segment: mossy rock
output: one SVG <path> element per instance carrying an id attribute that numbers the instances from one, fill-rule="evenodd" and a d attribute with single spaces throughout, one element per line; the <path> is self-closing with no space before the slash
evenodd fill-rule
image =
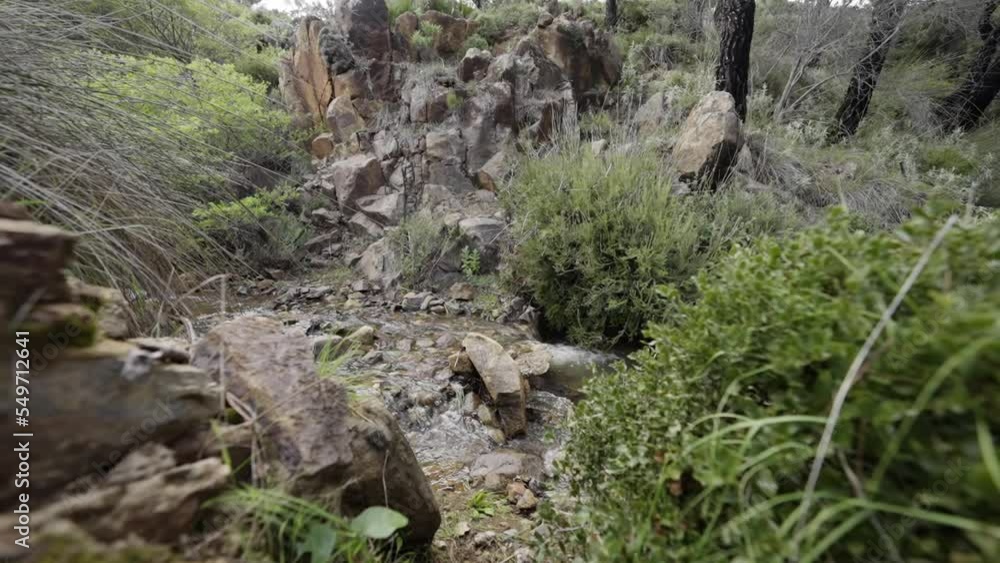
<path id="1" fill-rule="evenodd" d="M 16 328 L 16 332 L 29 332 L 32 343 L 46 343 L 51 342 L 62 347 L 86 348 L 93 345 L 97 340 L 99 332 L 96 313 L 89 307 L 81 304 L 59 303 L 41 305 L 33 309 L 29 317 Z"/>

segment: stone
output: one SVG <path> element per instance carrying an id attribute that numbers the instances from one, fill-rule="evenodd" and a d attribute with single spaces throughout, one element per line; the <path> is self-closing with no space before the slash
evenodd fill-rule
<path id="1" fill-rule="evenodd" d="M 55 347 L 56 355 L 50 359 L 37 348 L 31 355 L 34 375 L 46 384 L 31 387 L 32 450 L 52 454 L 31 459 L 31 498 L 39 502 L 57 493 L 62 486 L 79 479 L 98 479 L 134 449 L 148 442 L 168 443 L 206 427 L 219 412 L 221 390 L 204 371 L 191 366 L 163 362 L 158 354 L 124 342 L 105 340 L 85 349 Z M 0 485 L 0 504 L 8 504 L 17 494 L 12 479 Z M 0 460 L 9 467 L 17 467 L 17 455 L 11 447 L 0 452 Z M 13 362 L 3 362 L 0 373 L 7 381 L 14 381 Z M 0 399 L 13 405 L 14 385 L 0 389 Z M 0 415 L 0 420 L 9 427 L 14 427 L 11 410 Z"/>
<path id="2" fill-rule="evenodd" d="M 69 282 L 72 292 L 80 302 L 88 307 L 97 311 L 97 323 L 99 331 L 104 337 L 119 340 L 125 340 L 133 337 L 132 322 L 132 316 L 129 308 L 129 304 L 120 290 L 86 284 L 72 278 Z"/>
<path id="3" fill-rule="evenodd" d="M 467 146 L 466 163 L 468 169 L 474 171 L 480 168 L 502 148 L 499 148 L 514 137 L 514 129 L 517 125 L 512 85 L 506 81 L 490 82 L 485 78 L 477 84 L 472 94 L 460 107 L 460 120 L 463 138 Z"/>
<path id="4" fill-rule="evenodd" d="M 0 219 L 0 321 L 6 323 L 13 315 L 14 311 L 33 297 L 41 302 L 70 301 L 70 294 L 63 270 L 71 261 L 76 236 L 59 228 L 22 220 Z"/>
<path id="5" fill-rule="evenodd" d="M 421 85 L 414 87 L 410 93 L 409 115 L 412 123 L 439 123 L 445 121 L 450 111 L 448 100 L 449 91 L 443 87 L 435 85 Z"/>
<path id="6" fill-rule="evenodd" d="M 457 200 L 450 190 L 445 186 L 434 184 L 425 184 L 421 196 L 421 208 L 433 210 L 439 207 L 455 208 L 458 204 Z"/>
<path id="7" fill-rule="evenodd" d="M 373 155 L 365 154 L 360 154 L 336 162 L 330 165 L 329 168 L 337 201 L 342 211 L 357 211 L 357 200 L 365 196 L 374 195 L 385 183 L 379 161 Z"/>
<path id="8" fill-rule="evenodd" d="M 326 336 L 314 337 L 312 340 L 312 346 L 314 359 L 319 360 L 327 353 L 327 359 L 337 358 L 342 355 L 343 348 L 341 344 L 344 339 L 337 335 L 324 335 Z"/>
<path id="9" fill-rule="evenodd" d="M 458 224 L 459 230 L 465 240 L 469 242 L 471 247 L 478 251 L 480 256 L 480 273 L 488 273 L 494 271 L 499 263 L 500 239 L 506 228 L 506 223 L 494 217 L 480 217 L 463 218 Z"/>
<path id="10" fill-rule="evenodd" d="M 472 301 L 476 295 L 476 288 L 471 283 L 465 282 L 457 282 L 449 288 L 449 297 L 457 301 Z"/>
<path id="11" fill-rule="evenodd" d="M 411 312 L 419 311 L 424 301 L 430 294 L 426 292 L 409 292 L 403 296 L 402 307 L 404 311 Z"/>
<path id="12" fill-rule="evenodd" d="M 73 522 L 96 540 L 107 542 L 119 541 L 132 535 L 152 543 L 174 543 L 185 533 L 191 533 L 200 505 L 218 494 L 227 484 L 231 470 L 219 459 L 214 457 L 177 467 L 148 467 L 135 473 L 137 479 L 123 478 L 121 473 L 95 487 L 80 494 L 72 495 L 40 510 L 31 517 L 42 525 L 61 520 Z"/>
<path id="13" fill-rule="evenodd" d="M 444 161 L 460 162 L 464 161 L 465 155 L 465 144 L 461 137 L 461 132 L 457 129 L 433 130 L 425 136 L 425 152 L 426 156 L 432 159 Z"/>
<path id="14" fill-rule="evenodd" d="M 633 118 L 637 126 L 638 132 L 642 135 L 646 135 L 654 133 L 662 126 L 668 124 L 672 121 L 672 114 L 670 110 L 670 98 L 665 92 L 657 92 L 650 97 L 646 102 L 642 104 L 636 112 Z"/>
<path id="15" fill-rule="evenodd" d="M 533 34 L 545 55 L 551 60 L 566 74 L 572 86 L 573 96 L 581 109 L 600 103 L 620 78 L 623 61 L 621 53 L 611 34 L 598 28 L 588 20 L 579 20 L 573 21 L 561 15 L 551 24 L 539 27 Z"/>
<path id="16" fill-rule="evenodd" d="M 600 139 L 591 142 L 591 151 L 595 156 L 599 156 L 603 154 L 606 150 L 608 145 L 608 141 L 604 139 Z"/>
<path id="17" fill-rule="evenodd" d="M 446 186 L 450 192 L 455 194 L 470 193 L 476 189 L 457 162 L 437 161 L 429 163 L 427 183 L 429 184 Z"/>
<path id="18" fill-rule="evenodd" d="M 476 415 L 482 424 L 489 427 L 498 427 L 497 421 L 492 409 L 487 405 L 482 403 L 477 406 Z"/>
<path id="19" fill-rule="evenodd" d="M 549 372 L 552 355 L 542 345 L 529 352 L 518 356 L 515 361 L 522 375 L 526 377 L 541 376 Z"/>
<path id="20" fill-rule="evenodd" d="M 527 487 L 523 482 L 517 481 L 513 481 L 507 485 L 506 490 L 507 502 L 516 503 L 518 499 L 528 491 Z"/>
<path id="21" fill-rule="evenodd" d="M 483 78 L 489 65 L 492 60 L 492 56 L 489 51 L 473 48 L 469 48 L 459 63 L 457 70 L 457 75 L 460 80 L 466 82 Z"/>
<path id="22" fill-rule="evenodd" d="M 414 343 L 413 340 L 408 338 L 404 338 L 397 341 L 395 346 L 398 351 L 405 352 L 412 352 Z"/>
<path id="23" fill-rule="evenodd" d="M 547 11 L 541 13 L 537 21 L 537 28 L 545 28 L 552 24 L 554 19 L 552 15 Z"/>
<path id="24" fill-rule="evenodd" d="M 534 492 L 528 489 L 521 495 L 517 501 L 516 506 L 517 509 L 522 512 L 531 512 L 535 510 L 539 502 Z"/>
<path id="25" fill-rule="evenodd" d="M 470 469 L 471 476 L 477 478 L 485 478 L 491 475 L 498 476 L 502 482 L 509 482 L 519 477 L 523 482 L 541 478 L 544 472 L 544 461 L 536 455 L 517 451 L 500 449 L 492 452 L 480 455 L 473 463 Z"/>
<path id="26" fill-rule="evenodd" d="M 381 226 L 391 226 L 398 225 L 402 219 L 404 214 L 405 199 L 403 194 L 398 192 L 382 196 L 369 196 L 359 199 L 358 203 L 362 212 L 368 217 Z"/>
<path id="27" fill-rule="evenodd" d="M 369 348 L 373 346 L 375 342 L 375 331 L 373 327 L 366 325 L 361 327 L 360 327 L 348 335 L 344 340 L 347 345 L 354 347 Z"/>
<path id="28" fill-rule="evenodd" d="M 371 506 L 385 505 L 404 514 L 410 522 L 402 535 L 408 545 L 425 544 L 431 541 L 442 520 L 431 489 L 413 452 L 393 417 L 378 401 L 348 401 L 346 390 L 332 379 L 317 378 L 311 342 L 304 335 L 286 334 L 278 321 L 261 317 L 242 317 L 216 326 L 194 346 L 192 353 L 194 364 L 216 372 L 224 365 L 228 391 L 261 416 L 259 463 L 254 472 L 282 483 L 291 483 L 292 492 L 325 504 L 328 509 L 349 518 Z M 364 326 L 345 340 L 352 341 L 361 330 L 372 339 L 374 330 Z"/>
<path id="29" fill-rule="evenodd" d="M 692 182 L 713 188 L 727 175 L 739 152 L 742 145 L 741 124 L 732 95 L 726 92 L 717 91 L 707 94 L 690 113 L 684 124 L 673 151 L 673 164 L 677 171 L 682 182 Z"/>
<path id="30" fill-rule="evenodd" d="M 342 219 L 342 216 L 339 212 L 323 208 L 312 210 L 309 214 L 314 223 L 319 222 L 317 223 L 328 225 L 338 225 Z"/>
<path id="31" fill-rule="evenodd" d="M 457 375 L 471 375 L 476 373 L 473 365 L 467 353 L 463 351 L 459 351 L 449 356 L 448 361 L 450 370 Z"/>
<path id="32" fill-rule="evenodd" d="M 499 182 L 502 182 L 510 171 L 507 155 L 504 151 L 500 151 L 490 158 L 476 173 L 477 184 L 483 189 L 496 193 Z"/>
<path id="33" fill-rule="evenodd" d="M 384 0 L 337 0 L 334 12 L 334 22 L 349 44 L 355 57 L 376 61 L 390 61 L 392 52 L 389 11 Z"/>
<path id="34" fill-rule="evenodd" d="M 342 97 L 351 100 L 358 98 L 371 98 L 371 92 L 367 81 L 367 77 L 358 69 L 353 69 L 349 71 L 333 77 L 333 86 L 334 96 L 338 98 Z"/>
<path id="35" fill-rule="evenodd" d="M 310 145 L 310 153 L 316 158 L 321 160 L 327 158 L 335 152 L 337 143 L 336 139 L 332 133 L 323 133 L 316 136 L 312 141 Z"/>
<path id="36" fill-rule="evenodd" d="M 356 109 L 349 95 L 342 95 L 333 99 L 329 105 L 325 114 L 327 125 L 331 132 L 335 143 L 346 142 L 359 132 L 365 130 L 366 124 Z"/>
<path id="37" fill-rule="evenodd" d="M 368 246 L 361 255 L 356 267 L 367 280 L 384 288 L 388 288 L 394 285 L 401 275 L 401 262 L 399 257 L 392 247 L 388 239 L 384 238 Z"/>
<path id="38" fill-rule="evenodd" d="M 297 23 L 293 38 L 293 44 L 289 54 L 279 61 L 279 89 L 286 106 L 295 117 L 292 122 L 297 126 L 304 129 L 322 123 L 326 109 L 333 97 L 333 87 L 326 58 L 322 52 L 320 44 L 324 28 L 323 21 L 315 17 L 304 17 Z"/>
<path id="39" fill-rule="evenodd" d="M 487 70 L 486 81 L 495 83 L 502 82 L 508 84 L 511 90 L 511 99 L 518 101 L 513 106 L 512 120 L 516 128 L 526 131 L 536 142 L 549 142 L 563 124 L 572 122 L 576 114 L 576 104 L 572 87 L 562 69 L 545 55 L 538 43 L 531 38 L 522 38 L 512 51 L 495 58 Z"/>
<path id="40" fill-rule="evenodd" d="M 500 427 L 508 438 L 524 433 L 527 426 L 526 403 L 526 387 L 519 369 L 511 357 L 499 343 L 481 334 L 469 333 L 463 341 L 463 346 L 490 396 L 500 418 Z"/>
<path id="41" fill-rule="evenodd" d="M 351 232 L 359 236 L 368 236 L 374 238 L 380 238 L 384 233 L 384 228 L 378 223 L 362 212 L 357 212 L 348 222 L 348 227 Z"/>
<path id="42" fill-rule="evenodd" d="M 399 155 L 400 151 L 399 143 L 395 134 L 389 130 L 383 129 L 376 133 L 372 141 L 372 146 L 373 150 L 378 157 L 383 160 L 395 158 Z"/>
<path id="43" fill-rule="evenodd" d="M 399 15 L 395 21 L 396 32 L 400 34 L 409 40 L 416 31 L 418 30 L 420 21 L 418 16 L 413 11 L 406 11 Z"/>
<path id="44" fill-rule="evenodd" d="M 435 36 L 434 49 L 440 54 L 445 55 L 457 53 L 466 40 L 475 30 L 475 25 L 472 21 L 456 17 L 434 10 L 425 10 L 420 17 L 421 24 L 429 23 L 440 27 L 440 32 Z"/>
<path id="45" fill-rule="evenodd" d="M 182 364 L 186 364 L 190 362 L 189 346 L 188 342 L 179 338 L 167 337 L 141 337 L 129 339 L 128 342 L 135 345 L 141 349 L 159 356 L 157 359 L 166 363 Z"/>
<path id="46" fill-rule="evenodd" d="M 487 547 L 496 541 L 497 532 L 489 531 L 476 533 L 473 539 L 473 546 L 480 549 Z"/>

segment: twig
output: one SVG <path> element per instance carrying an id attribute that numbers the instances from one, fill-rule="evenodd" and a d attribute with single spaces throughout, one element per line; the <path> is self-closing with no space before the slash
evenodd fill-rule
<path id="1" fill-rule="evenodd" d="M 952 215 L 936 234 L 917 262 L 893 299 L 869 335 L 853 361 L 834 398 L 833 404 L 812 464 L 801 504 L 796 531 L 792 539 L 791 556 L 792 561 L 798 561 L 801 533 L 807 519 L 819 477 L 832 440 L 832 437 L 848 394 L 855 382 L 871 350 L 921 273 L 927 265 L 932 255 L 958 220 L 958 215 Z"/>

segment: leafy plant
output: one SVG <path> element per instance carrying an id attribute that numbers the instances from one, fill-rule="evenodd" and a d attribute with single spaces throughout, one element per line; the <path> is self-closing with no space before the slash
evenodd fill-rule
<path id="1" fill-rule="evenodd" d="M 519 244 L 511 263 L 511 275 L 531 296 L 552 328 L 565 331 L 576 342 L 611 344 L 618 340 L 636 340 L 647 320 L 660 319 L 666 310 L 656 288 L 663 283 L 676 283 L 685 294 L 692 289 L 686 281 L 703 267 L 724 255 L 732 245 L 747 242 L 762 234 L 781 232 L 797 224 L 796 210 L 765 195 L 754 196 L 734 191 L 678 197 L 671 194 L 671 183 L 659 157 L 651 152 L 595 156 L 588 147 L 571 146 L 543 158 L 525 159 L 509 190 L 500 196 L 515 219 L 515 239 Z"/>
<path id="2" fill-rule="evenodd" d="M 369 507 L 351 520 L 330 512 L 314 502 L 273 489 L 243 487 L 227 493 L 215 501 L 222 509 L 236 517 L 238 524 L 255 533 L 245 535 L 246 547 L 250 553 L 257 553 L 271 557 L 277 561 L 308 561 L 312 563 L 324 563 L 332 561 L 373 562 L 382 560 L 377 549 L 393 538 L 396 533 L 408 524 L 408 519 L 397 511 L 381 506 Z"/>
<path id="3" fill-rule="evenodd" d="M 470 49 L 488 50 L 490 46 L 488 41 L 481 35 L 477 33 L 475 33 L 466 38 L 461 48 L 460 53 L 464 54 L 466 52 Z"/>
<path id="4" fill-rule="evenodd" d="M 574 418 L 563 469 L 583 504 L 571 519 L 583 528 L 570 544 L 589 560 L 726 561 L 833 561 L 882 559 L 889 549 L 899 561 L 994 561 L 1000 539 L 997 505 L 986 500 L 1000 493 L 1000 476 L 992 440 L 1000 431 L 1000 326 L 996 321 L 1000 306 L 1000 219 L 964 220 L 950 232 L 909 291 L 883 337 L 875 345 L 841 413 L 830 455 L 823 466 L 811 512 L 802 513 L 804 484 L 833 395 L 888 302 L 894 297 L 942 223 L 922 215 L 894 233 L 867 234 L 853 229 L 849 217 L 839 212 L 826 225 L 783 240 L 764 240 L 752 248 L 739 248 L 714 268 L 698 276 L 696 302 L 681 299 L 678 288 L 665 288 L 667 314 L 646 331 L 652 345 L 634 356 L 635 367 L 593 379 Z"/>
<path id="5" fill-rule="evenodd" d="M 464 275 L 471 278 L 479 273 L 480 265 L 480 254 L 478 249 L 466 246 L 462 248 L 461 259 L 461 269 Z"/>
<path id="6" fill-rule="evenodd" d="M 477 490 L 469 500 L 468 505 L 473 512 L 473 516 L 476 518 L 491 517 L 497 514 L 497 505 L 500 500 L 498 496 L 491 492 L 483 490 Z"/>
<path id="7" fill-rule="evenodd" d="M 415 32 L 411 38 L 411 42 L 415 45 L 422 48 L 432 48 L 435 44 L 442 30 L 441 26 L 428 22 L 422 22 L 419 29 Z"/>

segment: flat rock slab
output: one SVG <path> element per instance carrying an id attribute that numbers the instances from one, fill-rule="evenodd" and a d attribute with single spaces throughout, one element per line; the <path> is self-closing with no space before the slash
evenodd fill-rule
<path id="1" fill-rule="evenodd" d="M 500 344 L 490 338 L 478 333 L 469 333 L 463 341 L 465 351 L 483 382 L 490 396 L 500 418 L 500 426 L 506 436 L 511 437 L 524 433 L 527 425 L 526 408 L 526 388 L 519 368 L 512 358 Z"/>

